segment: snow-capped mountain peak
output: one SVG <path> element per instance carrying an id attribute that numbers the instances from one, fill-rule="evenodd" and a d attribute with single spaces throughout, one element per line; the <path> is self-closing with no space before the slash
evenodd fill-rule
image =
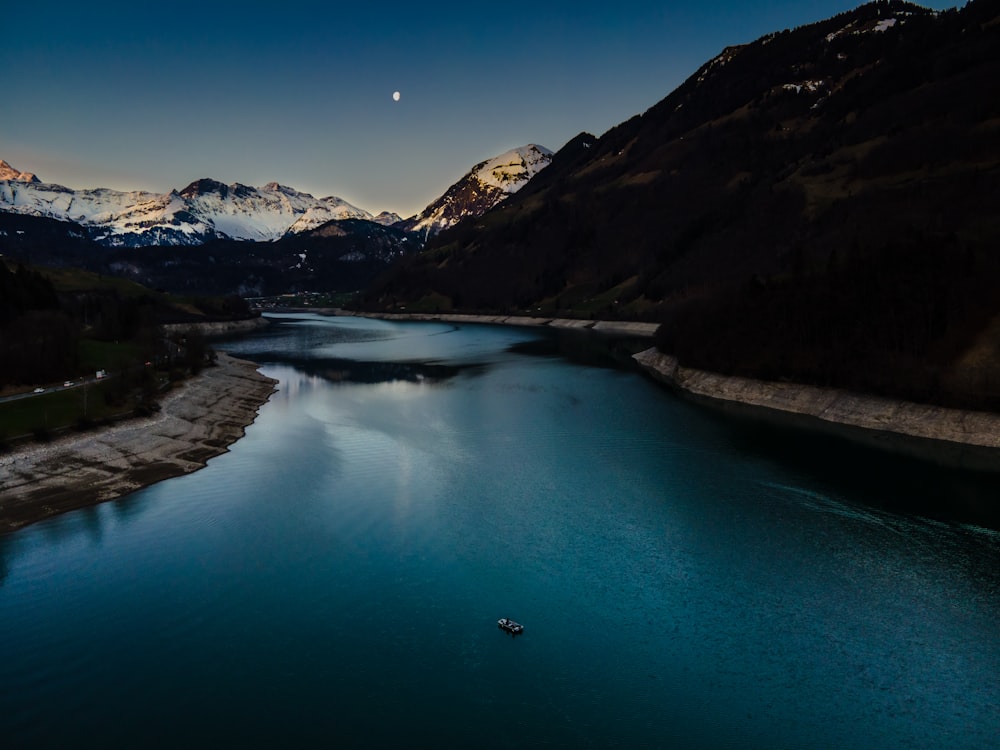
<path id="1" fill-rule="evenodd" d="M 257 188 L 237 183 L 228 185 L 208 177 L 197 180 L 180 190 L 162 194 L 139 191 L 125 192 L 105 189 L 75 190 L 34 180 L 30 182 L 5 162 L 0 162 L 5 170 L 0 172 L 0 211 L 40 216 L 79 223 L 93 228 L 98 241 L 110 246 L 175 245 L 196 245 L 215 238 L 267 241 L 315 228 L 329 221 L 352 218 L 374 221 L 372 214 L 335 196 L 319 199 L 275 182 Z"/>
<path id="2" fill-rule="evenodd" d="M 391 226 L 400 222 L 404 219 L 397 214 L 389 211 L 383 211 L 374 217 L 374 221 L 385 226 Z"/>
<path id="3" fill-rule="evenodd" d="M 452 226 L 463 218 L 481 215 L 519 190 L 536 174 L 551 163 L 552 151 L 535 143 L 508 151 L 479 163 L 420 214 L 400 224 L 408 229 L 434 234 Z"/>
<path id="4" fill-rule="evenodd" d="M 41 183 L 40 179 L 35 174 L 28 172 L 21 172 L 4 160 L 0 159 L 0 180 L 34 183 Z"/>

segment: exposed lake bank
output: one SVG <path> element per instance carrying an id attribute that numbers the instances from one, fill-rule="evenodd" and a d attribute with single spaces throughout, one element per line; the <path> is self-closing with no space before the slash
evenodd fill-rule
<path id="1" fill-rule="evenodd" d="M 634 321 L 609 321 L 546 317 L 439 313 L 376 313 L 360 312 L 336 308 L 308 311 L 322 314 L 353 317 L 360 317 L 392 321 L 449 322 L 455 323 L 505 325 L 536 327 L 546 327 L 558 329 L 587 330 L 605 334 L 644 337 L 652 337 L 659 327 L 658 323 Z"/>
<path id="2" fill-rule="evenodd" d="M 732 412 L 798 428 L 825 432 L 897 454 L 925 460 L 943 466 L 981 471 L 1000 471 L 1000 415 L 986 412 L 967 411 L 855 393 L 837 389 L 790 383 L 772 382 L 719 374 L 680 366 L 676 358 L 652 348 L 634 355 L 634 359 L 652 376 L 693 400 Z"/>
<path id="3" fill-rule="evenodd" d="M 162 326 L 165 333 L 181 333 L 194 329 L 206 336 L 210 337 L 252 332 L 259 329 L 267 327 L 269 323 L 266 318 L 260 316 L 256 317 L 229 321 L 216 321 L 166 324 Z"/>
<path id="4" fill-rule="evenodd" d="M 12 530 L 57 514 L 113 499 L 167 478 L 189 473 L 203 467 L 209 459 L 224 452 L 240 437 L 275 390 L 275 381 L 260 374 L 254 364 L 219 353 L 216 366 L 208 368 L 162 398 L 160 411 L 151 417 L 132 419 L 107 429 L 71 435 L 46 444 L 32 443 L 0 456 L 0 532 Z"/>

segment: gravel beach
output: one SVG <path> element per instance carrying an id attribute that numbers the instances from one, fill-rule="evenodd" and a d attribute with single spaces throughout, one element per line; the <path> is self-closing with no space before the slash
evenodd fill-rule
<path id="1" fill-rule="evenodd" d="M 0 532 L 13 530 L 54 515 L 120 497 L 150 484 L 202 468 L 209 459 L 227 451 L 229 446 L 241 437 L 274 391 L 276 381 L 259 374 L 256 365 L 219 352 L 216 366 L 208 368 L 162 398 L 160 411 L 152 417 L 129 420 L 109 428 L 66 436 L 47 444 L 34 443 L 0 456 Z"/>

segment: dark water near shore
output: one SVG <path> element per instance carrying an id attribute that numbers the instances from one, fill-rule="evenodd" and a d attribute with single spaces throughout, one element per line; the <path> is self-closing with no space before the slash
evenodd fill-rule
<path id="1" fill-rule="evenodd" d="M 933 470 L 822 440 L 787 435 L 728 420 L 675 398 L 634 372 L 614 368 L 603 349 L 572 338 L 573 362 L 560 354 L 550 332 L 500 327 L 409 324 L 302 316 L 223 346 L 260 364 L 282 384 L 243 439 L 201 471 L 0 538 L 0 744 L 4 747 L 361 747 L 992 748 L 1000 734 L 1000 533 L 985 527 L 998 501 L 994 481 Z M 501 615 L 524 622 L 527 633 L 515 640 L 495 628 Z"/>

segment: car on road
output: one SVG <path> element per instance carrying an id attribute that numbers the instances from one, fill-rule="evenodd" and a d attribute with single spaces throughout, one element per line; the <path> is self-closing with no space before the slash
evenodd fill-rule
<path id="1" fill-rule="evenodd" d="M 34 389 L 33 393 L 37 394 L 42 393 L 43 393 L 45 389 L 41 387 L 38 387 Z"/>
<path id="2" fill-rule="evenodd" d="M 73 384 L 73 382 L 69 380 L 68 380 L 63 383 L 64 388 L 65 387 L 71 387 Z"/>

